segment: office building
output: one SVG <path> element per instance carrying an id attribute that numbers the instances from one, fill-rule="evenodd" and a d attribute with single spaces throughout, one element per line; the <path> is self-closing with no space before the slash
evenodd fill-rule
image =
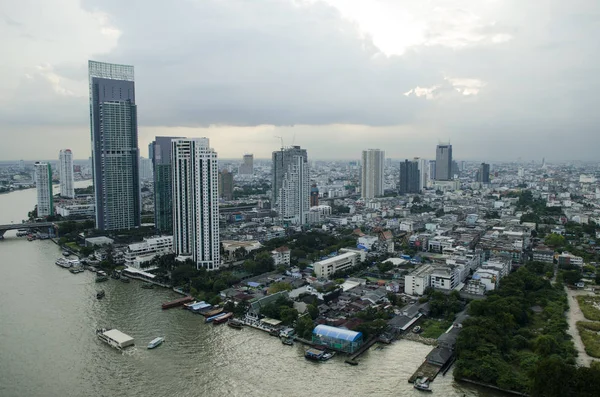
<path id="1" fill-rule="evenodd" d="M 155 228 L 160 232 L 164 234 L 172 234 L 173 228 L 173 212 L 172 189 L 171 141 L 174 139 L 182 139 L 179 137 L 169 137 L 159 136 L 150 144 L 149 151 L 152 160 L 154 184 L 154 208 Z"/>
<path id="2" fill-rule="evenodd" d="M 319 205 L 319 190 L 316 184 L 314 184 L 311 186 L 310 195 L 310 207 L 314 207 Z"/>
<path id="3" fill-rule="evenodd" d="M 225 200 L 233 200 L 233 189 L 234 185 L 233 174 L 228 171 L 227 169 L 223 169 L 219 174 L 218 185 L 218 193 L 219 197 Z"/>
<path id="4" fill-rule="evenodd" d="M 139 170 L 138 127 L 133 66 L 121 65 L 89 61 L 89 88 L 93 170 L 96 210 L 96 227 L 101 230 L 119 230 L 139 227 L 141 222 L 141 208 Z"/>
<path id="5" fill-rule="evenodd" d="M 436 161 L 434 160 L 430 160 L 429 163 L 428 167 L 429 175 L 429 181 L 437 180 L 436 179 Z"/>
<path id="6" fill-rule="evenodd" d="M 208 270 L 218 270 L 220 262 L 219 219 L 218 196 L 218 168 L 217 153 L 210 147 L 208 138 L 199 138 L 185 139 L 172 139 L 171 144 L 173 215 L 173 250 L 181 259 L 190 258 L 195 262 L 198 268 L 203 267 Z"/>
<path id="7" fill-rule="evenodd" d="M 385 152 L 378 149 L 369 149 L 362 152 L 362 162 L 361 185 L 361 197 L 364 199 L 375 198 L 373 197 L 383 196 L 384 190 L 384 164 Z"/>
<path id="8" fill-rule="evenodd" d="M 313 270 L 316 276 L 320 278 L 328 278 L 335 273 L 339 271 L 345 270 L 356 266 L 358 261 L 359 255 L 353 252 L 348 252 L 329 258 L 328 258 L 313 264 Z"/>
<path id="9" fill-rule="evenodd" d="M 419 193 L 420 189 L 420 182 L 419 163 L 418 159 L 410 161 L 408 159 L 400 163 L 399 191 L 399 194 Z"/>
<path id="10" fill-rule="evenodd" d="M 241 175 L 253 175 L 253 154 L 245 154 L 243 157 L 242 163 L 238 169 L 238 173 Z"/>
<path id="11" fill-rule="evenodd" d="M 64 198 L 75 198 L 74 182 L 73 161 L 73 157 L 72 153 L 70 149 L 64 149 L 59 151 L 59 163 L 60 185 L 60 196 Z"/>
<path id="12" fill-rule="evenodd" d="M 441 144 L 437 145 L 436 152 L 436 166 L 435 179 L 442 181 L 448 181 L 453 179 L 452 168 L 453 164 L 452 157 L 452 145 L 448 143 L 449 144 Z"/>
<path id="13" fill-rule="evenodd" d="M 140 157 L 139 160 L 139 166 L 140 180 L 143 181 L 152 181 L 153 179 L 153 171 L 152 160 L 149 158 Z"/>
<path id="14" fill-rule="evenodd" d="M 281 223 L 289 225 L 292 224 L 297 225 L 306 223 L 310 205 L 309 169 L 306 150 L 299 147 L 301 146 L 293 146 L 273 152 L 272 157 L 272 206 L 277 212 Z"/>
<path id="15" fill-rule="evenodd" d="M 476 180 L 477 182 L 486 183 L 490 183 L 490 165 L 482 162 L 479 168 L 476 173 Z"/>
<path id="16" fill-rule="evenodd" d="M 50 164 L 46 163 L 36 162 L 34 166 L 35 174 L 35 181 L 37 193 L 37 216 L 42 217 L 53 216 L 54 214 L 53 192 L 52 185 L 52 172 Z"/>

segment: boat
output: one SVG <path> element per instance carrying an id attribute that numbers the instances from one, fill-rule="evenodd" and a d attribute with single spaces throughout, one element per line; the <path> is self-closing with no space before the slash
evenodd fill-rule
<path id="1" fill-rule="evenodd" d="M 186 303 L 190 302 L 194 300 L 194 298 L 190 296 L 185 296 L 187 297 L 180 298 L 173 301 L 163 303 L 162 306 L 163 310 L 171 308 L 180 306 Z"/>
<path id="2" fill-rule="evenodd" d="M 321 361 L 326 361 L 332 358 L 335 354 L 335 352 L 325 352 L 321 358 Z"/>
<path id="3" fill-rule="evenodd" d="M 225 310 L 222 308 L 216 308 L 216 309 L 205 312 L 201 312 L 201 314 L 208 318 L 208 317 L 212 317 L 216 315 L 220 314 Z"/>
<path id="4" fill-rule="evenodd" d="M 63 256 L 67 257 L 71 255 L 71 254 L 70 252 L 65 250 L 65 251 L 62 252 Z"/>
<path id="5" fill-rule="evenodd" d="M 233 313 L 226 313 L 213 320 L 213 325 L 216 325 L 224 323 L 228 321 L 233 315 Z"/>
<path id="6" fill-rule="evenodd" d="M 317 361 L 321 361 L 325 353 L 324 351 L 312 348 L 309 349 L 305 351 L 305 358 L 310 360 Z"/>
<path id="7" fill-rule="evenodd" d="M 58 258 L 55 263 L 57 265 L 64 268 L 68 268 L 72 267 L 72 262 L 65 258 Z"/>
<path id="8" fill-rule="evenodd" d="M 289 338 L 281 338 L 281 340 L 282 344 L 291 346 L 292 345 L 294 344 L 293 339 Z"/>
<path id="9" fill-rule="evenodd" d="M 106 343 L 110 346 L 115 348 L 121 350 L 127 347 L 134 345 L 134 339 L 128 335 L 125 334 L 120 331 L 115 329 L 102 328 L 96 330 L 96 334 L 100 340 Z"/>
<path id="10" fill-rule="evenodd" d="M 269 331 L 269 335 L 274 336 L 279 336 L 279 330 L 277 329 L 273 329 Z"/>
<path id="11" fill-rule="evenodd" d="M 130 283 L 131 280 L 129 278 L 122 276 L 120 279 L 121 282 L 126 283 Z"/>
<path id="12" fill-rule="evenodd" d="M 244 323 L 239 320 L 235 319 L 230 319 L 227 324 L 231 327 L 237 329 L 242 329 L 244 325 Z"/>
<path id="13" fill-rule="evenodd" d="M 153 289 L 154 287 L 154 285 L 153 284 L 145 283 L 143 284 L 142 284 L 141 288 L 146 289 Z"/>
<path id="14" fill-rule="evenodd" d="M 84 270 L 84 269 L 80 267 L 73 267 L 68 270 L 73 274 L 77 274 L 85 271 Z"/>
<path id="15" fill-rule="evenodd" d="M 421 330 L 422 330 L 420 326 L 417 326 L 413 328 L 412 332 L 417 334 L 421 332 Z"/>
<path id="16" fill-rule="evenodd" d="M 108 277 L 107 276 L 97 275 L 95 281 L 96 283 L 108 281 Z"/>
<path id="17" fill-rule="evenodd" d="M 97 292 L 96 297 L 98 299 L 102 299 L 105 295 L 105 291 L 103 290 L 101 290 Z"/>
<path id="18" fill-rule="evenodd" d="M 147 347 L 148 349 L 152 349 L 157 347 L 163 343 L 165 339 L 164 337 L 158 337 L 149 342 L 149 343 Z"/>
<path id="19" fill-rule="evenodd" d="M 423 378 L 419 377 L 420 378 L 417 378 L 414 384 L 414 388 L 419 390 L 422 391 L 428 392 L 432 392 L 432 388 L 431 390 L 429 383 L 429 379 L 427 377 Z"/>

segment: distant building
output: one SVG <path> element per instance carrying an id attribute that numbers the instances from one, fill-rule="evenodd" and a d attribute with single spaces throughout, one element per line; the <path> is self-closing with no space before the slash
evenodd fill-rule
<path id="1" fill-rule="evenodd" d="M 194 260 L 198 268 L 203 267 L 210 271 L 219 269 L 220 263 L 219 219 L 218 200 L 218 172 L 217 153 L 209 146 L 209 138 L 193 138 L 191 139 L 175 139 L 171 141 L 172 147 L 171 159 L 173 166 L 173 251 L 183 259 L 187 257 Z"/>
<path id="2" fill-rule="evenodd" d="M 289 148 L 281 148 L 281 150 L 273 152 L 272 157 L 272 205 L 277 211 L 280 222 L 287 224 L 301 225 L 306 223 L 310 206 L 309 170 L 306 150 L 298 146 L 293 146 Z"/>
<path id="3" fill-rule="evenodd" d="M 224 168 L 219 174 L 218 181 L 218 191 L 219 197 L 225 200 L 233 200 L 233 190 L 234 186 L 233 179 L 233 174 Z"/>
<path id="4" fill-rule="evenodd" d="M 96 210 L 96 228 L 100 230 L 114 230 L 131 229 L 141 226 L 141 206 L 139 164 L 137 108 L 135 98 L 134 67 L 130 66 L 89 61 L 89 88 L 93 170 Z"/>
<path id="5" fill-rule="evenodd" d="M 36 162 L 34 166 L 35 170 L 35 179 L 37 194 L 37 216 L 42 217 L 53 216 L 54 214 L 53 192 L 52 183 L 52 172 L 50 164 L 46 163 Z"/>
<path id="6" fill-rule="evenodd" d="M 149 151 L 152 157 L 154 184 L 154 208 L 155 228 L 160 232 L 166 234 L 171 234 L 173 230 L 172 172 L 171 153 L 171 141 L 175 139 L 182 139 L 179 137 L 171 137 L 157 136 L 150 146 Z"/>
<path id="7" fill-rule="evenodd" d="M 253 173 L 253 154 L 245 154 L 243 157 L 242 163 L 238 169 L 238 173 L 241 175 L 252 175 Z"/>
<path id="8" fill-rule="evenodd" d="M 485 183 L 489 183 L 490 181 L 490 165 L 482 162 L 476 174 L 476 181 L 478 182 Z"/>
<path id="9" fill-rule="evenodd" d="M 71 149 L 64 149 L 59 151 L 59 163 L 60 185 L 60 196 L 66 198 L 74 198 L 75 196 L 74 182 L 73 161 L 73 157 Z"/>
<path id="10" fill-rule="evenodd" d="M 428 165 L 429 175 L 429 180 L 435 180 L 436 178 L 436 161 L 434 160 L 430 160 Z"/>
<path id="11" fill-rule="evenodd" d="M 153 178 L 153 173 L 152 160 L 149 158 L 140 157 L 139 159 L 140 179 L 140 180 L 145 181 L 151 181 Z"/>
<path id="12" fill-rule="evenodd" d="M 399 194 L 419 193 L 420 189 L 420 182 L 419 164 L 418 160 L 409 161 L 408 159 L 400 163 L 399 190 Z"/>
<path id="13" fill-rule="evenodd" d="M 276 249 L 270 252 L 274 262 L 274 266 L 278 266 L 281 265 L 286 266 L 290 266 L 290 259 L 291 250 L 287 247 L 283 246 Z"/>
<path id="14" fill-rule="evenodd" d="M 319 190 L 316 184 L 314 184 L 311 186 L 310 195 L 310 207 L 314 207 L 319 205 Z"/>
<path id="15" fill-rule="evenodd" d="M 365 199 L 383 196 L 384 190 L 384 164 L 385 152 L 378 149 L 369 149 L 362 152 L 362 162 L 361 185 L 361 197 Z"/>
<path id="16" fill-rule="evenodd" d="M 313 269 L 317 277 L 329 278 L 333 274 L 338 271 L 343 270 L 354 267 L 357 263 L 359 255 L 355 253 L 351 252 L 347 252 L 333 257 L 322 260 L 313 264 Z"/>
<path id="17" fill-rule="evenodd" d="M 436 152 L 436 165 L 435 180 L 448 181 L 453 179 L 452 168 L 452 145 L 448 143 L 449 144 L 441 144 L 437 145 Z"/>

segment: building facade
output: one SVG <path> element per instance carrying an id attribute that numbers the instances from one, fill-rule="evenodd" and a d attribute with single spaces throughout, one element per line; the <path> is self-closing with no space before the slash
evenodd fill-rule
<path id="1" fill-rule="evenodd" d="M 314 207 L 319 205 L 319 190 L 316 184 L 314 184 L 311 186 L 310 195 L 310 207 Z"/>
<path id="2" fill-rule="evenodd" d="M 476 180 L 477 182 L 486 183 L 490 183 L 490 165 L 482 162 L 476 174 Z"/>
<path id="3" fill-rule="evenodd" d="M 243 156 L 242 163 L 238 169 L 238 173 L 241 175 L 253 175 L 253 154 L 246 154 Z"/>
<path id="4" fill-rule="evenodd" d="M 53 216 L 54 214 L 53 192 L 52 187 L 52 171 L 49 163 L 36 162 L 34 166 L 35 170 L 35 179 L 37 194 L 37 216 L 42 217 Z"/>
<path id="5" fill-rule="evenodd" d="M 366 199 L 382 196 L 384 192 L 384 166 L 385 152 L 378 149 L 369 149 L 362 152 L 361 192 L 361 198 Z"/>
<path id="6" fill-rule="evenodd" d="M 135 100 L 134 66 L 121 65 L 89 61 L 89 77 L 90 115 L 93 170 L 96 210 L 96 228 L 102 230 L 118 230 L 139 227 L 141 222 L 141 201 L 140 194 L 137 108 Z"/>
<path id="7" fill-rule="evenodd" d="M 141 243 L 130 244 L 124 252 L 125 260 L 125 265 L 139 269 L 145 264 L 149 262 L 157 256 L 172 253 L 173 241 L 173 236 L 157 236 L 159 237 L 146 238 L 145 237 Z"/>
<path id="8" fill-rule="evenodd" d="M 436 164 L 435 180 L 448 181 L 453 179 L 452 168 L 452 145 L 448 143 L 449 144 L 441 144 L 437 145 L 436 152 L 436 159 L 435 166 Z"/>
<path id="9" fill-rule="evenodd" d="M 59 151 L 59 163 L 60 185 L 60 196 L 64 198 L 74 198 L 75 196 L 74 180 L 73 161 L 73 157 L 71 149 L 64 149 Z"/>
<path id="10" fill-rule="evenodd" d="M 175 139 L 171 141 L 172 147 L 171 157 L 172 165 L 173 229 L 173 251 L 181 257 L 188 257 L 194 260 L 198 268 L 203 267 L 208 270 L 218 270 L 220 263 L 219 218 L 218 197 L 218 170 L 217 153 L 210 147 L 208 138 L 195 138 L 191 139 Z"/>
<path id="11" fill-rule="evenodd" d="M 140 180 L 143 181 L 152 181 L 153 179 L 153 169 L 152 162 L 151 158 L 147 158 L 141 157 L 139 159 L 139 166 Z"/>
<path id="12" fill-rule="evenodd" d="M 333 274 L 338 271 L 343 270 L 354 267 L 357 263 L 359 257 L 356 253 L 350 252 L 342 254 L 314 263 L 313 269 L 317 277 L 324 278 L 328 278 Z"/>
<path id="13" fill-rule="evenodd" d="M 233 200 L 233 193 L 234 183 L 233 174 L 224 168 L 219 174 L 218 185 L 218 191 L 219 197 L 225 200 Z"/>
<path id="14" fill-rule="evenodd" d="M 169 137 L 159 136 L 150 144 L 149 151 L 152 160 L 154 183 L 154 206 L 155 228 L 161 233 L 168 234 L 172 234 L 173 228 L 173 211 L 172 188 L 171 142 L 174 139 L 181 139 L 181 137 Z"/>
<path id="15" fill-rule="evenodd" d="M 280 222 L 287 224 L 300 225 L 306 223 L 310 206 L 310 199 L 309 170 L 306 150 L 299 147 L 301 146 L 293 146 L 289 148 L 283 148 L 279 151 L 273 152 L 272 159 L 272 205 L 277 211 Z"/>
<path id="16" fill-rule="evenodd" d="M 273 259 L 275 268 L 276 267 L 281 265 L 286 266 L 290 266 L 291 256 L 291 251 L 287 246 L 283 246 L 277 248 L 271 252 L 271 256 Z"/>
<path id="17" fill-rule="evenodd" d="M 420 189 L 421 181 L 420 182 L 419 164 L 418 160 L 409 161 L 408 159 L 400 163 L 399 194 L 419 193 Z"/>

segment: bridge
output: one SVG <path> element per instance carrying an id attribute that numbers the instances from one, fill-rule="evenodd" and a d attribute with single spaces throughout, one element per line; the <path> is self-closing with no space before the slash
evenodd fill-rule
<path id="1" fill-rule="evenodd" d="M 53 222 L 37 222 L 33 223 L 15 223 L 4 225 L 0 225 L 0 238 L 2 238 L 6 231 L 12 230 L 25 229 L 53 229 L 57 225 Z"/>

